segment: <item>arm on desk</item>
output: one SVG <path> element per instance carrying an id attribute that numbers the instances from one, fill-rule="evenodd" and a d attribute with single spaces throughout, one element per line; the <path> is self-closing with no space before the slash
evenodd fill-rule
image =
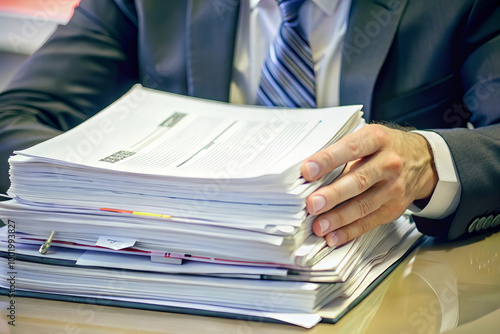
<path id="1" fill-rule="evenodd" d="M 476 218 L 500 215 L 500 54 L 500 25 L 498 21 L 500 17 L 500 12 L 499 8 L 486 1 L 477 1 L 471 12 L 463 37 L 462 47 L 463 53 L 467 55 L 462 65 L 460 74 L 465 92 L 463 100 L 471 112 L 470 120 L 477 129 L 472 130 L 466 129 L 436 130 L 446 141 L 452 154 L 461 184 L 461 192 L 460 201 L 454 214 L 442 220 L 432 220 L 421 218 L 416 218 L 418 228 L 427 234 L 444 236 L 449 239 L 453 239 L 470 234 L 469 227 Z"/>
<path id="2" fill-rule="evenodd" d="M 437 236 L 444 236 L 451 240 L 475 232 L 475 228 L 469 232 L 469 225 L 477 218 L 500 215 L 500 123 L 473 130 L 464 129 L 442 130 L 438 131 L 447 142 L 453 155 L 462 187 L 460 201 L 456 210 L 452 215 L 441 220 L 436 220 L 419 217 L 414 218 L 419 229 L 424 233 Z"/>

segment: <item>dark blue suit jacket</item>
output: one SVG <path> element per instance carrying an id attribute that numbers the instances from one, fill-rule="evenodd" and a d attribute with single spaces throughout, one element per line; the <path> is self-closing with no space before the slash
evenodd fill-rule
<path id="1" fill-rule="evenodd" d="M 367 120 L 386 120 L 423 129 L 433 129 L 443 136 L 451 149 L 462 185 L 461 201 L 455 213 L 443 220 L 416 219 L 419 230 L 431 235 L 441 235 L 453 239 L 468 233 L 468 227 L 475 218 L 500 215 L 500 36 L 500 9 L 495 0 L 353 0 L 346 37 L 343 48 L 340 95 L 341 104 L 363 104 Z M 133 84 L 139 82 L 148 87 L 188 95 L 224 101 L 228 100 L 239 8 L 239 0 L 200 0 L 178 1 L 152 0 L 83 0 L 67 26 L 61 26 L 46 44 L 30 58 L 0 98 L 0 189 L 7 188 L 7 157 L 13 150 L 26 147 L 68 130 L 97 112 L 126 92 Z M 478 128 L 472 131 L 462 128 L 469 121 Z"/>

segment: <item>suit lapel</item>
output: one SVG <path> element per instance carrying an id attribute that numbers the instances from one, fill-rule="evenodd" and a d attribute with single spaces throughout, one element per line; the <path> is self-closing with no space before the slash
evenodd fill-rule
<path id="1" fill-rule="evenodd" d="M 223 101 L 228 101 L 235 44 L 235 39 L 237 28 L 237 21 L 239 10 L 239 1 L 230 0 L 222 1 L 190 0 L 188 4 L 187 33 L 187 49 L 188 65 L 187 72 L 188 94 L 193 96 Z"/>
<path id="2" fill-rule="evenodd" d="M 352 0 L 348 27 L 343 45 L 340 86 L 340 103 L 344 105 L 351 104 L 363 104 L 363 109 L 367 120 L 371 119 L 371 105 L 374 86 L 381 68 L 391 45 L 400 22 L 401 16 L 404 12 L 407 4 L 407 0 Z"/>

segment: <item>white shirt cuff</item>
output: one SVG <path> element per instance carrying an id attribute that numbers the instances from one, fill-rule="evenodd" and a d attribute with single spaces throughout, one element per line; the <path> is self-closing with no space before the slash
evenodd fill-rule
<path id="1" fill-rule="evenodd" d="M 438 177 L 438 181 L 434 191 L 428 204 L 422 210 L 412 203 L 408 209 L 412 215 L 433 219 L 441 219 L 453 213 L 457 208 L 460 197 L 461 185 L 458 178 L 458 174 L 449 148 L 445 140 L 437 133 L 429 131 L 411 131 L 424 137 L 428 142 L 431 147 L 434 157 L 434 162 Z"/>

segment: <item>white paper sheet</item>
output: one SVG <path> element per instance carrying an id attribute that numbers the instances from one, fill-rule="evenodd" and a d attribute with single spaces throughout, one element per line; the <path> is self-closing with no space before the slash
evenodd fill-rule
<path id="1" fill-rule="evenodd" d="M 199 179 L 214 179 L 221 175 L 234 179 L 243 179 L 283 173 L 329 143 L 333 135 L 340 131 L 353 116 L 357 119 L 351 123 L 351 128 L 359 123 L 361 106 L 351 106 L 310 110 L 300 109 L 270 109 L 233 105 L 175 95 L 135 86 L 131 91 L 109 107 L 77 127 L 53 139 L 17 153 L 21 155 L 36 157 L 43 161 L 56 161 L 71 165 L 82 165 L 103 170 Z"/>

